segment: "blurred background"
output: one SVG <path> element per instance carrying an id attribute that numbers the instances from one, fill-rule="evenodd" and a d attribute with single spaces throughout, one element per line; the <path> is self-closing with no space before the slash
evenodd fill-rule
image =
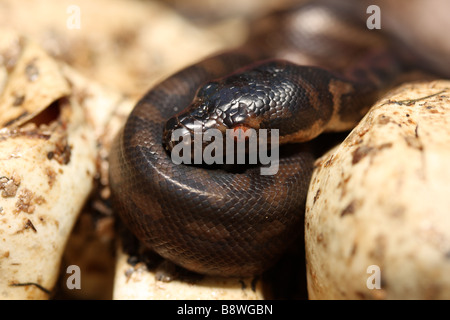
<path id="1" fill-rule="evenodd" d="M 276 9 L 285 8 L 304 1 L 298 0 L 282 0 L 278 1 L 260 0 L 194 0 L 190 1 L 172 0 L 149 1 L 139 0 L 41 0 L 37 1 L 17 0 L 0 0 L 0 27 L 4 29 L 13 29 L 23 35 L 36 41 L 50 53 L 91 78 L 131 95 L 139 96 L 154 83 L 177 70 L 214 52 L 242 44 L 245 40 L 252 21 Z M 450 73 L 450 64 L 448 60 L 450 53 L 450 18 L 450 2 L 445 0 L 424 0 L 368 1 L 340 0 L 349 3 L 357 10 L 364 12 L 369 4 L 378 4 L 381 9 L 382 29 L 395 31 L 407 43 L 437 69 L 443 69 Z M 73 23 L 73 11 L 69 11 L 72 5 L 79 9 L 80 17 L 80 28 L 69 28 L 68 24 Z"/>

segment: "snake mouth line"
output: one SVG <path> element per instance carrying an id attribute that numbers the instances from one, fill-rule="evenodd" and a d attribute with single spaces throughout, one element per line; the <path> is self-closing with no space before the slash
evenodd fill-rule
<path id="1" fill-rule="evenodd" d="M 178 165 L 189 165 L 193 164 L 198 165 L 204 164 L 209 165 L 232 165 L 236 164 L 241 165 L 253 165 L 258 164 L 263 166 L 260 169 L 261 175 L 273 175 L 278 172 L 279 154 L 279 129 L 260 129 L 256 130 L 245 126 L 238 126 L 232 129 L 226 129 L 224 134 L 220 129 L 209 129 L 205 131 L 192 129 L 184 127 L 171 131 L 170 143 L 165 148 L 169 151 L 172 162 Z M 200 124 L 194 128 L 202 128 Z"/>

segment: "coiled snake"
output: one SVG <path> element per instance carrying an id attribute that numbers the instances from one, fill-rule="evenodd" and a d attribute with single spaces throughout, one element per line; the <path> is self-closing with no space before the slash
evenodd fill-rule
<path id="1" fill-rule="evenodd" d="M 143 242 L 160 255 L 187 269 L 200 273 L 225 276 L 247 276 L 261 273 L 273 264 L 297 235 L 301 234 L 305 201 L 313 165 L 313 156 L 296 144 L 280 153 L 279 170 L 275 175 L 261 175 L 258 166 L 250 166 L 237 172 L 230 172 L 221 167 L 197 166 L 173 163 L 170 156 L 170 133 L 178 127 L 189 131 L 193 120 L 202 121 L 203 130 L 213 127 L 219 129 L 243 127 L 279 129 L 281 142 L 301 142 L 310 140 L 325 131 L 347 130 L 353 127 L 373 103 L 407 68 L 390 39 L 377 30 L 368 30 L 365 21 L 356 18 L 347 10 L 331 3 L 312 2 L 300 6 L 294 10 L 278 12 L 258 22 L 248 41 L 243 47 L 208 58 L 173 75 L 147 92 L 137 104 L 116 139 L 110 154 L 110 183 L 114 205 L 123 222 Z"/>

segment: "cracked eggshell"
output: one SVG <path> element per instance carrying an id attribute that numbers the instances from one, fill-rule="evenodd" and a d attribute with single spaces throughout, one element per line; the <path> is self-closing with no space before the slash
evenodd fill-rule
<path id="1" fill-rule="evenodd" d="M 407 84 L 397 89 L 374 106 L 343 143 L 329 152 L 317 161 L 307 200 L 305 223 L 308 293 L 310 299 L 450 299 L 450 84 L 447 80 L 434 82 Z"/>
<path id="2" fill-rule="evenodd" d="M 165 263 L 152 270 L 148 269 L 145 263 L 139 262 L 133 265 L 129 263 L 131 256 L 119 248 L 117 255 L 116 272 L 114 283 L 113 299 L 116 300 L 260 300 L 264 299 L 263 288 L 263 284 L 261 278 L 247 278 L 243 279 L 233 278 L 224 278 L 204 276 L 195 276 L 191 278 L 185 276 L 183 279 L 172 279 L 169 281 L 163 281 L 159 280 L 159 273 L 166 274 Z"/>
<path id="3" fill-rule="evenodd" d="M 0 98 L 0 110 L 11 110 L 0 114 L 0 123 L 4 125 L 0 133 L 0 299 L 48 299 L 58 277 L 61 258 L 67 239 L 80 210 L 92 189 L 95 170 L 96 146 L 92 128 L 86 119 L 84 110 L 71 95 L 71 87 L 56 62 L 37 46 L 21 38 L 16 62 L 5 81 L 4 89 Z M 26 116 L 14 113 L 17 109 L 24 110 Z M 29 116 L 25 123 L 21 120 Z M 20 88 L 20 100 L 17 95 Z"/>

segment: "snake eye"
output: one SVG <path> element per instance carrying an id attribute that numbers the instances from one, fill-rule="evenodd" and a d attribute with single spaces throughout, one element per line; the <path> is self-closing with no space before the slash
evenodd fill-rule
<path id="1" fill-rule="evenodd" d="M 204 108 L 200 108 L 202 107 L 198 108 L 193 111 L 191 115 L 193 118 L 201 120 L 205 116 L 206 112 L 205 112 Z"/>

